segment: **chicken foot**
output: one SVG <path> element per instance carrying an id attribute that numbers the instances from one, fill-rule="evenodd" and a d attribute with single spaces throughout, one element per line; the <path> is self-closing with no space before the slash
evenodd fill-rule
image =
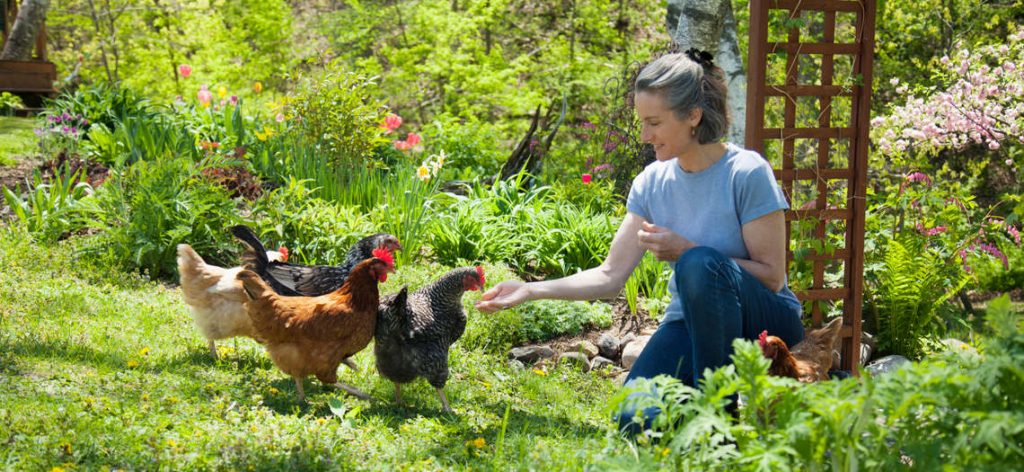
<path id="1" fill-rule="evenodd" d="M 443 411 L 450 413 L 454 413 L 448 402 L 444 393 L 443 388 L 436 388 L 440 399 L 443 406 Z"/>
<path id="2" fill-rule="evenodd" d="M 346 358 L 341 361 L 341 362 L 349 368 L 355 372 L 359 372 L 360 370 L 358 366 L 350 359 L 352 358 Z"/>
<path id="3" fill-rule="evenodd" d="M 210 350 L 211 355 L 215 361 L 218 359 L 218 355 L 215 343 L 213 340 L 208 340 L 208 346 Z"/>
<path id="4" fill-rule="evenodd" d="M 341 382 L 334 382 L 333 386 L 342 390 L 360 399 L 367 400 L 371 400 L 371 397 L 367 394 L 356 388 L 348 385 Z"/>

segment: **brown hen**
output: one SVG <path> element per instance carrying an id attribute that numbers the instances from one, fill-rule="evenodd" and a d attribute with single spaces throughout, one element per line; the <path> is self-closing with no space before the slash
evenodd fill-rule
<path id="1" fill-rule="evenodd" d="M 790 350 L 782 339 L 775 336 L 769 336 L 765 330 L 759 337 L 759 344 L 765 356 L 773 361 L 767 372 L 771 375 L 793 378 L 808 383 L 829 379 L 828 371 L 832 368 L 833 360 L 833 351 L 838 340 L 842 323 L 842 317 L 838 317 L 821 328 L 808 331 L 803 340 L 798 343 Z"/>
<path id="2" fill-rule="evenodd" d="M 367 259 L 356 265 L 343 285 L 335 291 L 325 295 L 314 297 L 297 296 L 287 297 L 278 295 L 254 272 L 245 269 L 238 275 L 249 298 L 245 305 L 258 337 L 265 342 L 269 355 L 276 366 L 295 379 L 299 401 L 305 401 L 302 379 L 312 374 L 325 384 L 332 385 L 360 398 L 369 399 L 368 395 L 358 389 L 337 381 L 337 368 L 344 360 L 365 348 L 373 337 L 377 319 L 379 300 L 379 283 L 386 280 L 388 272 L 394 272 L 393 256 L 385 249 L 376 249 L 373 258 Z"/>

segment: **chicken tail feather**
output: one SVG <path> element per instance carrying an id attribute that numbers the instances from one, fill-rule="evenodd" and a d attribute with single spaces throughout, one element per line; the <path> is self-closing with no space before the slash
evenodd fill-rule
<path id="1" fill-rule="evenodd" d="M 187 244 L 178 244 L 177 249 L 178 256 L 177 261 L 180 278 L 185 280 L 197 277 L 197 269 L 203 266 L 205 262 L 193 248 Z"/>
<path id="2" fill-rule="evenodd" d="M 269 262 L 265 249 L 262 243 L 253 231 L 248 227 L 244 225 L 236 225 L 230 229 L 233 235 L 241 241 L 246 246 L 246 250 L 242 256 L 242 260 L 245 267 L 259 271 L 264 271 Z"/>

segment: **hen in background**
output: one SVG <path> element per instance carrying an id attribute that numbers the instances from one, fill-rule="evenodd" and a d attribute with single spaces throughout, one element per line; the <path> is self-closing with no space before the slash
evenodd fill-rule
<path id="1" fill-rule="evenodd" d="M 183 297 L 191 312 L 194 320 L 202 335 L 207 339 L 211 354 L 216 360 L 217 356 L 215 341 L 236 336 L 254 337 L 252 324 L 242 303 L 247 300 L 241 284 L 236 278 L 242 267 L 225 268 L 208 264 L 188 244 L 178 244 L 177 249 L 178 255 L 177 260 Z M 283 245 L 278 251 L 267 251 L 262 255 L 269 260 L 287 261 L 288 251 Z"/>
<path id="2" fill-rule="evenodd" d="M 467 319 L 461 300 L 465 291 L 481 289 L 486 284 L 482 267 L 465 267 L 450 271 L 431 284 L 424 287 L 409 295 L 406 288 L 384 300 L 381 305 L 376 329 L 374 350 L 377 370 L 384 377 L 395 383 L 395 403 L 401 403 L 400 384 L 409 382 L 423 376 L 436 389 L 445 412 L 452 412 L 443 390 L 449 376 L 448 359 L 449 348 L 464 333 Z"/>
<path id="3" fill-rule="evenodd" d="M 808 383 L 830 379 L 828 373 L 833 363 L 833 351 L 838 340 L 843 321 L 842 317 L 837 317 L 821 328 L 812 330 L 806 333 L 804 339 L 798 343 L 790 350 L 782 340 L 775 336 L 769 336 L 766 331 L 762 332 L 758 341 L 764 355 L 773 360 L 768 372 L 771 375 L 793 378 Z"/>
<path id="4" fill-rule="evenodd" d="M 244 225 L 238 225 L 231 228 L 233 234 L 253 250 L 244 256 L 245 267 L 255 272 L 278 294 L 288 296 L 319 296 L 335 291 L 344 283 L 354 266 L 364 260 L 372 257 L 372 251 L 379 248 L 385 249 L 391 253 L 403 249 L 395 236 L 385 233 L 378 233 L 363 238 L 350 248 L 345 261 L 339 266 L 311 266 L 286 263 L 282 261 L 272 261 L 262 255 L 265 251 L 259 239 L 251 229 Z"/>
<path id="5" fill-rule="evenodd" d="M 245 305 L 257 336 L 264 341 L 269 355 L 276 366 L 295 380 L 299 401 L 305 400 L 302 379 L 313 374 L 324 384 L 332 385 L 360 398 L 369 399 L 368 395 L 358 389 L 337 381 L 337 368 L 341 362 L 365 348 L 374 336 L 380 299 L 378 283 L 386 281 L 388 272 L 394 272 L 394 258 L 386 249 L 375 249 L 372 257 L 361 262 L 353 268 L 344 284 L 334 292 L 316 297 L 295 296 L 289 297 L 278 295 L 254 271 L 244 270 L 237 274 L 249 299 Z"/>

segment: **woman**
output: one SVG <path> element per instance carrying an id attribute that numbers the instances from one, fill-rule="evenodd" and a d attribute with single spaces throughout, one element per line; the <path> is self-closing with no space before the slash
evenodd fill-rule
<path id="1" fill-rule="evenodd" d="M 734 338 L 755 339 L 763 329 L 793 345 L 803 338 L 800 303 L 786 285 L 786 237 L 783 211 L 789 207 L 766 160 L 756 153 L 720 141 L 728 128 L 726 89 L 721 70 L 713 65 L 709 54 L 691 50 L 684 54 L 671 54 L 657 59 L 642 70 L 635 82 L 635 108 L 642 125 L 642 140 L 653 145 L 657 160 L 635 177 L 627 201 L 628 212 L 613 239 L 607 259 L 598 267 L 565 278 L 531 283 L 504 281 L 483 294 L 476 308 L 487 313 L 537 299 L 591 300 L 615 298 L 647 250 L 660 260 L 674 263 L 673 279 L 670 284 L 671 301 L 663 320 L 627 376 L 627 386 L 632 380 L 669 374 L 694 387 L 704 370 L 728 364 Z M 632 422 L 635 411 L 623 411 L 619 423 L 636 431 L 638 426 Z M 658 410 L 646 409 L 647 427 Z"/>

